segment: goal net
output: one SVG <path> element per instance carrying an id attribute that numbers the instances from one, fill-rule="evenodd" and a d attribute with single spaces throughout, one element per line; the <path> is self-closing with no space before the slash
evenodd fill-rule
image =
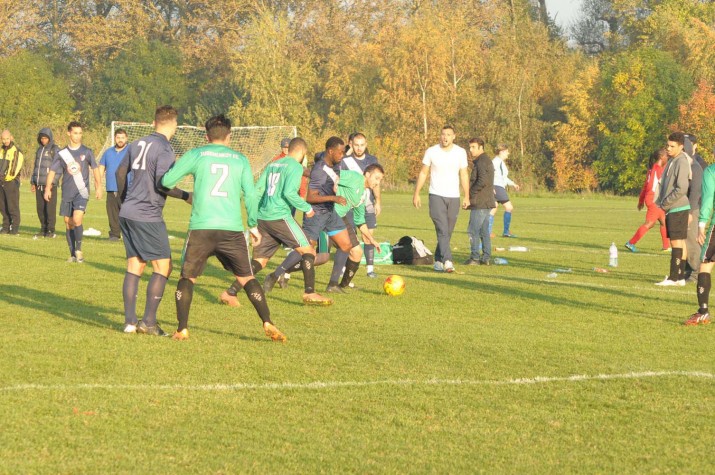
<path id="1" fill-rule="evenodd" d="M 258 176 L 271 159 L 281 152 L 280 143 L 283 138 L 292 138 L 297 136 L 297 128 L 293 126 L 248 126 L 244 127 L 233 127 L 231 135 L 231 148 L 242 153 L 249 159 L 254 176 Z M 170 142 L 178 158 L 190 149 L 207 144 L 204 127 L 178 126 L 176 133 Z M 151 124 L 143 123 L 114 121 L 111 125 L 110 133 L 98 158 L 110 147 L 114 146 L 114 134 L 117 129 L 124 129 L 127 133 L 129 143 L 152 133 L 154 130 Z M 192 182 L 183 185 L 191 189 Z"/>

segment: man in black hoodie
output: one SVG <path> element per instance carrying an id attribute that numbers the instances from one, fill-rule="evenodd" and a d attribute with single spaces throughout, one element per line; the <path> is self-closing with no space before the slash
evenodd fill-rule
<path id="1" fill-rule="evenodd" d="M 474 160 L 469 182 L 469 200 L 470 218 L 467 232 L 470 238 L 471 250 L 470 258 L 466 261 L 464 265 L 489 265 L 491 256 L 491 245 L 489 229 L 489 221 L 490 211 L 496 207 L 494 188 L 494 166 L 491 160 L 484 150 L 484 141 L 480 138 L 472 138 L 469 142 L 469 153 Z"/>
<path id="2" fill-rule="evenodd" d="M 53 194 L 50 201 L 45 201 L 44 196 L 46 178 L 54 156 L 59 151 L 59 147 L 54 143 L 53 134 L 50 128 L 42 128 L 38 134 L 37 139 L 39 146 L 35 155 L 35 159 L 31 181 L 31 192 L 36 193 L 36 204 L 37 212 L 41 225 L 41 231 L 33 236 L 35 239 L 44 237 L 49 238 L 56 238 L 55 230 L 57 211 L 56 205 L 57 201 L 57 193 Z M 57 174 L 52 184 L 56 187 L 62 174 Z"/>

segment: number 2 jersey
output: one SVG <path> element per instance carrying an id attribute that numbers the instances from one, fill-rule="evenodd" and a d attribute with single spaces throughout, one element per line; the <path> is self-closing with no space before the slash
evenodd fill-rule
<path id="1" fill-rule="evenodd" d="M 191 150 L 184 154 L 164 176 L 162 180 L 163 187 L 174 188 L 179 181 L 187 175 L 192 175 L 194 179 L 194 186 L 192 210 L 188 230 L 211 230 L 244 231 L 241 196 L 245 203 L 248 228 L 256 226 L 257 216 L 257 202 L 250 163 L 244 155 L 223 145 L 209 144 Z"/>
<path id="2" fill-rule="evenodd" d="M 120 177 L 119 174 L 128 172 L 132 174 L 132 179 L 127 191 L 126 196 L 121 206 L 119 216 L 124 218 L 142 222 L 163 222 L 162 212 L 166 201 L 166 195 L 161 186 L 160 180 L 175 162 L 175 153 L 168 139 L 163 135 L 155 132 L 131 143 L 118 168 L 117 175 L 117 183 L 126 183 L 126 177 Z"/>

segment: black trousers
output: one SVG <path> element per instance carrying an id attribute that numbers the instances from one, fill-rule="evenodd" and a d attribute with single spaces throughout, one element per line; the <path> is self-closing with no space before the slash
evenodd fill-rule
<path id="1" fill-rule="evenodd" d="M 0 213 L 3 219 L 2 226 L 2 231 L 15 233 L 19 232 L 20 223 L 19 192 L 20 185 L 19 180 L 13 180 L 9 182 L 2 180 L 0 183 Z"/>
<path id="2" fill-rule="evenodd" d="M 50 202 L 44 201 L 44 196 L 45 186 L 41 185 L 36 187 L 36 205 L 37 213 L 41 226 L 41 231 L 43 234 L 54 233 L 56 224 L 57 212 L 57 202 L 58 190 L 55 186 L 55 192 L 52 193 Z"/>
<path id="3" fill-rule="evenodd" d="M 106 209 L 110 228 L 109 237 L 121 238 L 121 232 L 119 220 L 120 202 L 117 192 L 110 192 L 108 191 L 106 195 Z"/>

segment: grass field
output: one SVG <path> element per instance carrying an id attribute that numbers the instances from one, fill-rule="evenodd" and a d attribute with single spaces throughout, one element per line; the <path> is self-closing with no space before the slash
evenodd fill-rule
<path id="1" fill-rule="evenodd" d="M 68 264 L 64 234 L 53 240 L 31 240 L 37 225 L 32 195 L 24 187 L 22 235 L 0 237 L 2 261 L 0 359 L 0 473 L 211 473 L 264 472 L 651 473 L 715 473 L 715 325 L 685 328 L 681 323 L 696 307 L 694 287 L 663 289 L 652 285 L 667 273 L 669 257 L 661 253 L 658 230 L 651 231 L 640 244 L 641 252 L 633 255 L 621 249 L 643 219 L 633 198 L 516 197 L 512 229 L 519 239 L 495 239 L 495 246 L 524 245 L 529 253 L 501 252 L 508 266 L 466 267 L 458 264 L 468 257 L 467 212 L 461 213 L 453 241 L 457 274 L 437 274 L 427 267 L 379 267 L 380 276 L 399 272 L 408 281 L 405 295 L 394 299 L 381 293 L 382 279 L 367 279 L 362 267 L 355 283 L 363 290 L 339 297 L 332 308 L 304 308 L 299 302 L 303 280 L 299 275 L 289 289 L 269 294 L 273 320 L 290 338 L 286 344 L 274 344 L 263 337 L 260 321 L 242 294 L 239 310 L 218 305 L 216 298 L 230 279 L 214 259 L 196 287 L 190 324 L 191 340 L 183 342 L 120 333 L 123 321 L 121 290 L 125 261 L 122 247 L 100 238 L 85 238 L 85 264 Z M 387 194 L 378 232 L 379 239 L 392 242 L 407 234 L 419 236 L 432 248 L 436 237 L 426 208 L 413 210 L 409 194 Z M 185 203 L 170 201 L 165 212 L 175 258 L 179 258 L 189 211 Z M 174 270 L 158 318 L 166 330 L 174 329 Z M 103 202 L 91 201 L 85 225 L 107 231 Z M 594 273 L 592 267 L 606 267 L 612 240 L 620 247 L 620 266 L 607 274 Z M 574 272 L 549 279 L 545 275 L 563 266 Z M 317 272 L 319 289 L 327 283 L 328 266 Z M 146 277 L 139 290 L 142 309 Z M 494 227 L 500 231 L 501 211 Z"/>

